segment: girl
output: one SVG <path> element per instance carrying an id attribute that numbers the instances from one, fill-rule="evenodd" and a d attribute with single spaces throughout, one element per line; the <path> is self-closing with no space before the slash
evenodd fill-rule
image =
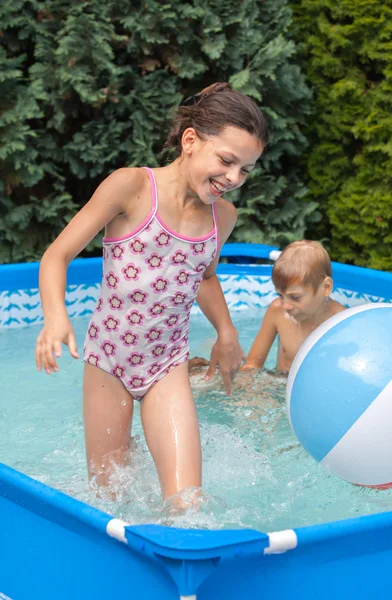
<path id="1" fill-rule="evenodd" d="M 59 369 L 56 360 L 61 354 L 61 344 L 66 343 L 73 358 L 78 358 L 74 333 L 64 303 L 67 266 L 103 228 L 103 277 L 99 299 L 88 329 L 84 351 L 83 411 L 89 476 L 95 478 L 98 485 L 107 485 L 113 464 L 124 464 L 129 444 L 134 400 L 141 401 L 141 417 L 147 443 L 155 463 L 165 499 L 190 486 L 201 487 L 201 452 L 198 422 L 188 375 L 188 334 L 190 310 L 195 299 L 216 330 L 218 337 L 212 351 L 208 378 L 213 375 L 218 364 L 228 395 L 231 382 L 244 357 L 215 271 L 221 249 L 236 223 L 236 209 L 221 195 L 242 185 L 267 143 L 267 124 L 254 100 L 235 91 L 226 83 L 217 83 L 188 99 L 179 108 L 165 146 L 177 150 L 178 158 L 163 168 L 124 168 L 116 171 L 103 181 L 89 201 L 72 220 L 44 254 L 40 269 L 40 290 L 44 313 L 44 327 L 37 340 L 36 353 L 37 369 L 43 367 L 48 374 Z"/>

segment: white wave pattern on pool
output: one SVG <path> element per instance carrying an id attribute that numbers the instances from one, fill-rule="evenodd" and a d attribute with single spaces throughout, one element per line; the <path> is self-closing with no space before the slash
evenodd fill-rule
<path id="1" fill-rule="evenodd" d="M 180 495 L 192 507 L 179 514 L 174 512 L 170 503 L 162 503 L 156 472 L 145 443 L 137 407 L 135 412 L 129 466 L 115 470 L 107 497 L 99 497 L 88 487 L 84 446 L 81 399 L 82 361 L 71 359 L 65 347 L 59 373 L 51 376 L 35 371 L 34 344 L 40 328 L 0 330 L 1 385 L 0 412 L 0 461 L 64 492 L 104 510 L 132 524 L 153 522 L 184 527 L 215 528 L 234 528 L 251 527 L 264 531 L 277 530 L 384 511 L 392 509 L 392 490 L 381 491 L 353 486 L 325 472 L 300 446 L 290 428 L 284 404 L 286 377 L 268 371 L 238 374 L 230 399 L 225 394 L 218 374 L 212 382 L 205 382 L 202 373 L 192 378 L 200 423 L 203 452 L 203 490 L 187 490 Z M 215 339 L 214 330 L 202 316 L 195 315 L 191 323 L 191 354 L 208 358 Z M 243 312 L 234 316 L 244 350 L 248 351 L 260 323 Z M 75 325 L 78 342 L 81 351 L 87 320 L 78 320 Z M 275 366 L 276 345 L 268 358 L 267 367 Z"/>

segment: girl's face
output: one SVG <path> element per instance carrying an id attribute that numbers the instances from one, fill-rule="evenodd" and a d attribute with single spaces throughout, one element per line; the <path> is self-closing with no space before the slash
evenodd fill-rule
<path id="1" fill-rule="evenodd" d="M 211 136 L 201 139 L 193 128 L 189 128 L 184 132 L 182 140 L 183 144 L 183 155 L 187 158 L 188 180 L 190 188 L 200 199 L 204 204 L 211 204 L 225 193 L 241 186 L 245 181 L 248 174 L 254 167 L 263 150 L 260 140 L 246 131 L 232 126 L 228 126 L 217 136 Z"/>

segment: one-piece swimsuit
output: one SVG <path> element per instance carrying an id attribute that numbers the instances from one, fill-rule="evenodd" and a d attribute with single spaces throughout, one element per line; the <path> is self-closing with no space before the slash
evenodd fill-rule
<path id="1" fill-rule="evenodd" d="M 213 227 L 209 234 L 198 238 L 185 237 L 169 229 L 159 216 L 157 187 L 153 171 L 147 167 L 152 193 L 152 205 L 150 213 L 138 228 L 127 235 L 119 238 L 103 238 L 103 275 L 98 302 L 89 324 L 84 346 L 84 360 L 102 369 L 121 380 L 134 399 L 141 400 L 153 385 L 178 365 L 189 359 L 189 328 L 190 312 L 206 269 L 216 256 L 218 240 L 215 205 L 212 205 Z"/>

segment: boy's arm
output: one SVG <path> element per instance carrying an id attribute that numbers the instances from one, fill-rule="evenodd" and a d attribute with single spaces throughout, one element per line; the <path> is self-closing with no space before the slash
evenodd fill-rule
<path id="1" fill-rule="evenodd" d="M 217 341 L 213 347 L 211 354 L 210 366 L 206 375 L 206 379 L 211 379 L 218 365 L 222 376 L 226 393 L 230 396 L 231 390 L 231 383 L 244 358 L 244 353 L 239 343 L 237 331 L 233 325 L 220 283 L 216 274 L 216 269 L 219 259 L 220 250 L 233 230 L 237 217 L 236 208 L 225 200 L 221 199 L 216 202 L 216 209 L 219 228 L 219 247 L 216 257 L 206 270 L 197 295 L 197 303 L 202 311 L 217 331 L 218 337 Z"/>
<path id="2" fill-rule="evenodd" d="M 264 317 L 259 331 L 253 343 L 246 361 L 241 370 L 248 370 L 261 368 L 264 364 L 273 343 L 278 332 L 277 329 L 277 313 L 279 307 L 274 300 L 268 308 Z"/>

